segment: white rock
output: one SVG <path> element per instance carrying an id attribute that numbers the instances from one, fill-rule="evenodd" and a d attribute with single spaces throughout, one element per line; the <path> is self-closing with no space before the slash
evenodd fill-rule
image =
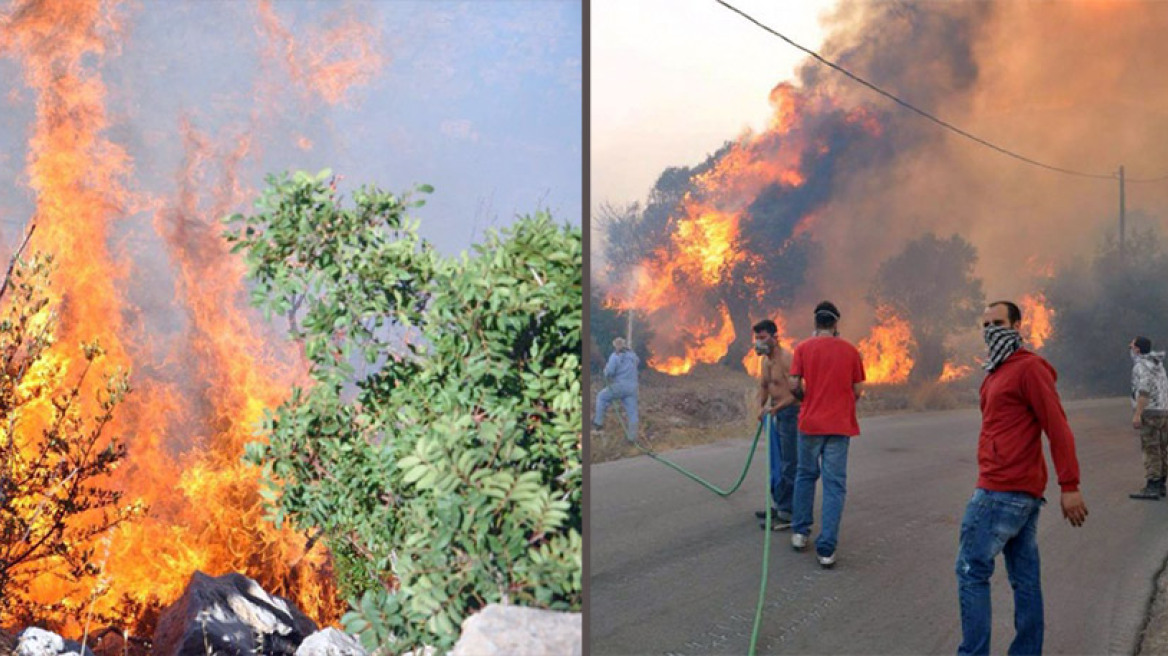
<path id="1" fill-rule="evenodd" d="M 70 640 L 66 640 L 54 633 L 35 627 L 29 627 L 18 635 L 14 656 L 79 656 L 81 649 L 80 643 Z M 86 656 L 94 656 L 89 649 L 85 649 Z"/>
<path id="2" fill-rule="evenodd" d="M 492 604 L 465 620 L 462 626 L 462 635 L 452 651 L 450 656 L 580 656 L 582 652 L 582 616 L 578 613 L 564 613 L 540 609 Z"/>
<path id="3" fill-rule="evenodd" d="M 64 649 L 64 641 L 61 636 L 35 627 L 26 628 L 19 636 L 15 656 L 58 656 Z"/>
<path id="4" fill-rule="evenodd" d="M 295 652 L 295 656 L 367 656 L 367 652 L 356 638 L 331 627 L 312 634 L 301 643 Z"/>

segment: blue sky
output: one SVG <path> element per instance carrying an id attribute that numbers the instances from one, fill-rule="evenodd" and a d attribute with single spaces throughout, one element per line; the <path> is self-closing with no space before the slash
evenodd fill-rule
<path id="1" fill-rule="evenodd" d="M 95 65 L 108 90 L 109 139 L 126 147 L 135 161 L 129 187 L 164 199 L 173 192 L 183 152 L 178 128 L 184 117 L 225 151 L 248 134 L 255 143 L 241 171 L 245 185 L 258 190 L 266 172 L 327 167 L 344 176 L 344 187 L 370 182 L 397 192 L 425 182 L 437 189 L 418 213 L 424 234 L 447 254 L 465 249 L 489 227 L 506 225 L 517 215 L 547 208 L 560 220 L 580 226 L 582 211 L 582 20 L 580 3 L 563 1 L 419 2 L 275 2 L 272 9 L 301 49 L 314 31 L 348 16 L 372 28 L 374 49 L 384 62 L 367 84 L 352 87 L 339 104 L 330 105 L 297 92 L 292 77 L 264 52 L 265 41 L 255 3 L 190 1 L 129 3 L 118 10 L 123 27 L 115 48 Z M 6 243 L 10 242 L 14 224 L 24 222 L 33 204 L 23 172 L 36 95 L 25 88 L 17 62 L 0 54 L 0 181 L 0 218 Z M 128 218 L 145 231 L 149 216 Z"/>

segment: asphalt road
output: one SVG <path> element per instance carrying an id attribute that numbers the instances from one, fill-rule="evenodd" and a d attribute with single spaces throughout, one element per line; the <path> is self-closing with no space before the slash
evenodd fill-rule
<path id="1" fill-rule="evenodd" d="M 976 481 L 976 445 L 980 414 L 975 410 L 878 417 L 865 420 L 849 451 L 848 490 L 835 569 L 821 570 L 811 549 L 799 554 L 790 549 L 789 530 L 773 534 L 759 654 L 955 654 L 960 628 L 954 567 L 960 518 Z M 658 462 L 644 456 L 592 466 L 590 474 L 589 654 L 746 654 L 760 585 L 764 535 L 752 513 L 765 503 L 766 470 L 763 443 L 742 489 L 724 500 Z M 1133 654 L 1156 577 L 1168 556 L 1168 502 L 1131 501 L 1126 495 L 1141 486 L 1143 474 L 1137 433 L 1128 427 L 1130 412 L 1126 398 L 1069 403 L 1066 409 L 1077 440 L 1083 492 L 1090 514 L 1083 528 L 1074 529 L 1062 518 L 1048 449 L 1046 455 L 1051 474 L 1039 530 L 1046 615 L 1046 654 Z M 668 458 L 724 487 L 734 481 L 746 457 L 750 436 L 729 436 L 724 442 L 667 453 Z M 1005 653 L 1013 634 L 1013 600 L 1001 558 L 993 582 L 994 621 L 992 653 Z"/>

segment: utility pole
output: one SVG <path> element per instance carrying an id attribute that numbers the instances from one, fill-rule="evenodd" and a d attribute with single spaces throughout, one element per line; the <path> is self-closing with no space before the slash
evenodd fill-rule
<path id="1" fill-rule="evenodd" d="M 1119 251 L 1122 263 L 1125 258 L 1125 185 L 1124 168 L 1121 164 L 1119 168 Z"/>

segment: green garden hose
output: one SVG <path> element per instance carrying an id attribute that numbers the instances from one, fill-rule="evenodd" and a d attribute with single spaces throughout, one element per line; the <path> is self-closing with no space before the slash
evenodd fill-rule
<path id="1" fill-rule="evenodd" d="M 749 469 L 765 424 L 767 422 L 760 422 L 743 468 L 737 480 L 728 490 L 724 490 L 711 483 L 671 461 L 644 447 L 638 442 L 634 442 L 635 446 L 651 458 L 670 467 L 718 495 L 723 497 L 727 497 L 734 493 L 742 484 Z"/>
<path id="2" fill-rule="evenodd" d="M 668 466 L 723 498 L 730 496 L 740 487 L 748 472 L 764 427 L 769 437 L 773 415 L 768 412 L 757 429 L 744 466 L 737 480 L 729 490 L 723 490 L 689 470 L 657 454 L 652 450 L 641 445 L 634 435 L 630 440 L 637 448 L 651 458 Z M 748 654 L 752 656 L 756 654 L 757 640 L 760 629 L 769 569 L 769 553 L 771 541 L 771 524 L 772 520 L 770 491 L 772 486 L 770 466 L 768 466 L 768 480 L 765 501 L 764 549 L 759 594 Z M 622 409 L 618 407 L 617 415 L 627 437 L 629 433 Z M 769 438 L 767 449 L 769 458 Z"/>

